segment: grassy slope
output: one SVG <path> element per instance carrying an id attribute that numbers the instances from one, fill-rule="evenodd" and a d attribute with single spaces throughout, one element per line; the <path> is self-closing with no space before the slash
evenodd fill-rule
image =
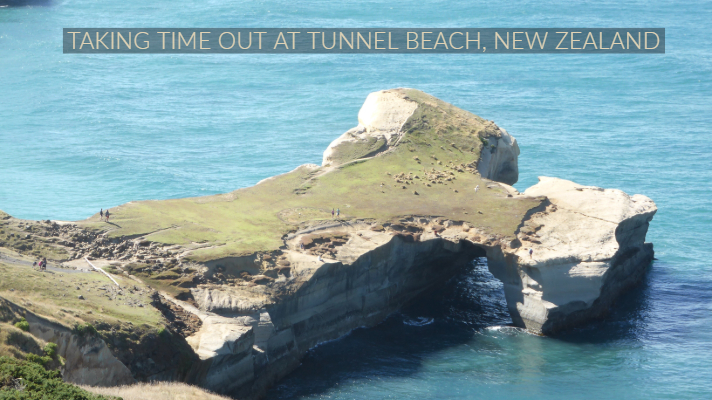
<path id="1" fill-rule="evenodd" d="M 494 124 L 419 91 L 400 90 L 401 94 L 419 103 L 419 107 L 404 126 L 407 134 L 398 146 L 392 151 L 367 160 L 347 164 L 327 173 L 303 167 L 248 188 L 221 195 L 171 200 L 132 202 L 113 209 L 112 223 L 117 224 L 110 236 L 150 235 L 149 239 L 160 243 L 189 245 L 193 243 L 203 243 L 211 245 L 193 252 L 191 258 L 198 262 L 262 251 L 275 250 L 283 244 L 281 238 L 285 233 L 298 229 L 300 223 L 330 219 L 331 208 L 340 208 L 344 219 L 367 218 L 385 221 L 408 215 L 431 215 L 466 221 L 491 233 L 512 237 L 525 212 L 539 204 L 536 199 L 508 198 L 502 189 L 485 190 L 486 182 L 471 172 L 455 173 L 456 180 L 428 187 L 423 177 L 424 170 L 452 171 L 447 164 L 476 163 L 486 137 L 498 136 L 498 130 Z M 421 177 L 404 189 L 387 172 L 393 174 L 410 172 Z M 106 224 L 99 223 L 93 218 L 80 223 L 89 228 L 106 229 Z M 474 188 L 477 184 L 482 189 L 475 195 Z"/>
<path id="2" fill-rule="evenodd" d="M 40 272 L 28 266 L 0 262 L 0 297 L 8 300 L 35 313 L 56 321 L 69 327 L 79 323 L 102 321 L 114 325 L 128 320 L 137 325 L 145 325 L 153 329 L 159 329 L 163 326 L 161 313 L 153 307 L 139 307 L 124 305 L 129 297 L 146 305 L 151 304 L 146 290 L 143 294 L 131 293 L 128 289 L 134 286 L 142 287 L 142 284 L 121 276 L 116 276 L 117 281 L 123 286 L 123 294 L 112 300 L 107 297 L 105 292 L 97 288 L 113 284 L 107 277 L 99 273 L 64 273 Z M 79 294 L 83 296 L 84 300 L 78 299 Z"/>
<path id="3" fill-rule="evenodd" d="M 41 339 L 36 338 L 30 334 L 21 330 L 9 322 L 0 322 L 0 357 L 5 356 L 12 357 L 24 360 L 28 354 L 44 355 L 42 349 L 45 344 Z"/>

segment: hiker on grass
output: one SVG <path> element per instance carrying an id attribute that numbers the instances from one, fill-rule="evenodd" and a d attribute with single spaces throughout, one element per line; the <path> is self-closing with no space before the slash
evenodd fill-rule
<path id="1" fill-rule="evenodd" d="M 338 218 L 340 214 L 340 209 L 337 208 L 336 213 L 336 217 Z"/>
<path id="2" fill-rule="evenodd" d="M 332 217 L 333 220 L 334 216 L 335 212 L 333 208 L 332 209 L 331 213 Z"/>
<path id="3" fill-rule="evenodd" d="M 110 222 L 109 221 L 110 214 L 108 209 L 105 214 L 106 220 L 106 222 Z"/>
<path id="4" fill-rule="evenodd" d="M 100 220 L 103 220 L 104 215 L 103 208 L 102 208 L 100 212 Z"/>

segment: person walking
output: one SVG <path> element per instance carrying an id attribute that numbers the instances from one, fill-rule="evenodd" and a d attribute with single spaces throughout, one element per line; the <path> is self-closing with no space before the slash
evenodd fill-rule
<path id="1" fill-rule="evenodd" d="M 332 208 L 331 214 L 332 216 L 332 220 L 334 218 L 334 214 L 335 214 L 334 208 Z"/>
<path id="2" fill-rule="evenodd" d="M 47 263 L 46 257 L 43 257 L 41 262 L 40 263 L 40 270 L 44 271 L 45 269 L 46 271 Z"/>
<path id="3" fill-rule="evenodd" d="M 338 218 L 340 214 L 340 209 L 337 208 L 336 213 L 336 217 Z"/>
<path id="4" fill-rule="evenodd" d="M 109 219 L 110 215 L 109 211 L 108 209 L 105 213 L 106 222 L 109 222 Z"/>
<path id="5" fill-rule="evenodd" d="M 477 193 L 479 189 L 479 185 L 477 185 L 474 190 L 475 190 L 475 193 Z"/>
<path id="6" fill-rule="evenodd" d="M 530 259 L 534 258 L 533 257 L 533 249 L 530 248 L 529 251 Z"/>
<path id="7" fill-rule="evenodd" d="M 103 220 L 104 215 L 103 208 L 100 210 L 100 220 Z"/>

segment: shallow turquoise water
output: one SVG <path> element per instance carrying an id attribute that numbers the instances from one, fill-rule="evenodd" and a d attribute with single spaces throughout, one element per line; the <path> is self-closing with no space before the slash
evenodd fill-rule
<path id="1" fill-rule="evenodd" d="M 182 4 L 171 2 L 57 0 L 41 6 L 0 8 L 0 209 L 22 218 L 83 219 L 104 208 L 133 200 L 170 198 L 227 192 L 306 163 L 318 163 L 329 142 L 355 124 L 357 111 L 369 91 L 401 86 L 418 88 L 498 123 L 520 140 L 520 190 L 532 185 L 541 174 L 648 195 L 660 207 L 647 238 L 655 244 L 657 258 L 644 285 L 621 301 L 613 316 L 560 338 L 539 338 L 511 329 L 492 329 L 508 322 L 500 303 L 470 288 L 496 284 L 477 271 L 465 272 L 454 285 L 464 291 L 456 301 L 444 294 L 391 319 L 374 330 L 357 331 L 343 340 L 319 348 L 306 359 L 303 367 L 270 393 L 272 398 L 506 398 L 712 398 L 712 253 L 709 242 L 712 217 L 712 75 L 711 2 L 603 1 L 582 5 L 566 1 L 527 1 L 498 5 L 487 2 L 442 1 L 430 2 L 241 2 L 209 1 Z M 494 27 L 505 26 L 654 26 L 667 28 L 667 54 L 651 56 L 500 55 L 474 56 L 442 55 L 148 56 L 62 55 L 61 28 L 94 26 L 317 27 L 391 26 Z M 426 314 L 434 323 L 420 327 L 402 323 Z"/>

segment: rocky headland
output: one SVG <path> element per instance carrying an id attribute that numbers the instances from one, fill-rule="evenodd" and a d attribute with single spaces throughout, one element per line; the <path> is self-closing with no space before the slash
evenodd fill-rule
<path id="1" fill-rule="evenodd" d="M 66 320 L 57 315 L 46 316 L 24 304 L 19 291 L 0 285 L 0 296 L 6 298 L 7 320 L 29 314 L 30 332 L 47 341 L 58 341 L 66 362 L 64 379 L 86 384 L 113 385 L 132 380 L 180 380 L 241 398 L 259 398 L 269 386 L 296 368 L 304 354 L 319 343 L 338 338 L 357 328 L 376 325 L 409 301 L 453 277 L 476 257 L 487 257 L 490 272 L 504 283 L 505 298 L 514 324 L 535 333 L 549 335 L 605 315 L 618 296 L 641 279 L 653 257 L 652 243 L 645 243 L 646 231 L 657 207 L 649 198 L 545 176 L 521 194 L 511 186 L 518 180 L 518 141 L 496 124 L 414 89 L 393 89 L 370 94 L 358 115 L 358 126 L 341 135 L 325 150 L 322 165 L 304 165 L 251 187 L 220 195 L 176 200 L 131 202 L 111 210 L 111 222 L 104 222 L 96 215 L 81 222 L 23 221 L 0 215 L 0 246 L 4 247 L 6 268 L 32 256 L 46 255 L 58 266 L 69 269 L 86 267 L 85 257 L 120 278 L 119 288 L 102 290 L 132 309 L 145 306 L 144 326 L 158 330 L 136 338 L 133 346 L 145 349 L 145 355 L 115 341 L 131 313 L 117 306 L 107 317 L 108 304 L 87 314 L 85 305 L 74 305 L 73 317 L 85 321 L 110 320 L 94 339 L 73 339 Z M 108 366 L 110 372 L 93 375 L 97 363 Z"/>

